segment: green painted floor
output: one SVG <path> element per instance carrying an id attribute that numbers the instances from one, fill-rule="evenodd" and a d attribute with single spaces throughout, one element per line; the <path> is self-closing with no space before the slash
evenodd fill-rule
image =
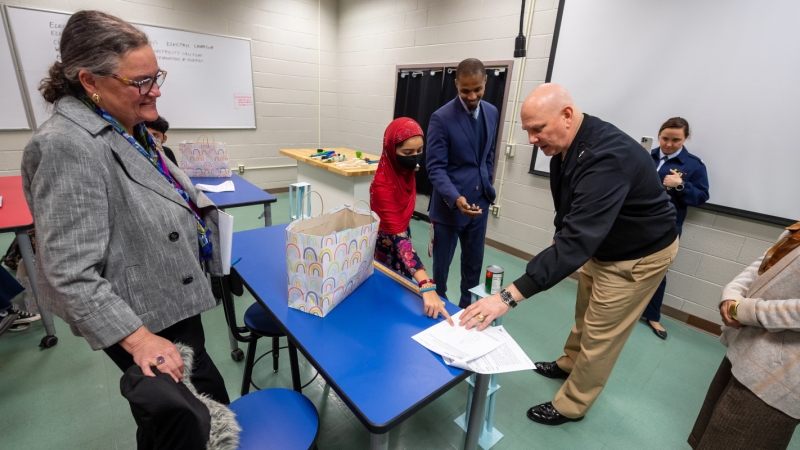
<path id="1" fill-rule="evenodd" d="M 658 340 L 644 323 L 639 323 L 628 342 L 605 389 L 584 421 L 552 428 L 530 422 L 524 414 L 530 406 L 550 400 L 561 383 L 527 372 L 500 375 L 495 427 L 506 436 L 492 449 L 610 449 L 689 449 L 685 442 L 708 386 L 725 350 L 715 338 L 667 319 L 663 323 L 670 333 L 667 341 Z M 72 336 L 64 323 L 56 318 L 59 342 L 56 347 L 42 351 L 37 346 L 44 332 L 40 322 L 21 333 L 7 333 L 0 338 L 0 449 L 135 449 L 135 424 L 118 387 L 121 371 L 101 352 L 93 352 L 83 340 Z M 568 279 L 547 292 L 523 303 L 504 318 L 504 325 L 534 361 L 557 359 L 572 324 L 576 283 Z M 463 413 L 466 402 L 466 383 L 445 394 L 390 432 L 390 449 L 462 449 L 465 435 L 452 421 Z M 369 433 L 319 377 L 303 392 L 316 404 L 321 417 L 320 450 L 353 450 L 369 448 Z M 244 364 L 231 361 L 222 309 L 218 307 L 203 314 L 208 351 L 224 376 L 232 400 L 238 397 Z M 255 366 L 254 382 L 261 387 L 291 387 L 287 354 L 282 350 L 280 371 L 273 375 L 268 357 Z M 523 273 L 526 262 L 487 247 L 484 264 L 498 264 L 506 269 L 506 281 L 511 281 Z M 237 231 L 264 225 L 257 217 L 261 211 L 258 206 L 230 210 L 235 216 Z M 427 266 L 427 223 L 412 222 L 413 240 Z M 274 223 L 287 222 L 286 194 L 281 194 L 271 210 Z M 457 293 L 459 272 L 457 253 L 449 282 L 449 292 Z M 248 294 L 236 301 L 239 315 L 254 301 Z M 315 373 L 301 357 L 303 382 Z M 0 234 L 0 250 L 5 250 L 12 236 Z M 790 448 L 800 450 L 800 439 L 794 439 Z"/>

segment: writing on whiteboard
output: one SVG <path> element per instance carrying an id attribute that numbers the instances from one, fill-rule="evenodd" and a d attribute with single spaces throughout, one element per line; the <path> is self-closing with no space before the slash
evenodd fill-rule
<path id="1" fill-rule="evenodd" d="M 239 109 L 249 107 L 253 107 L 253 96 L 245 94 L 234 94 L 234 105 L 235 109 Z"/>
<path id="2" fill-rule="evenodd" d="M 165 45 L 168 47 L 193 48 L 198 49 L 202 49 L 213 50 L 215 46 L 206 44 L 190 44 L 182 42 L 170 41 L 166 41 Z M 159 45 L 159 40 L 152 40 L 151 43 L 152 46 L 155 47 Z"/>

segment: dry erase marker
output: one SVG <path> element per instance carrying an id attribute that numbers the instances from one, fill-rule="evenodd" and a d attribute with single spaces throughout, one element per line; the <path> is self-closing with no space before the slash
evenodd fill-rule
<path id="1" fill-rule="evenodd" d="M 231 262 L 231 267 L 235 266 L 238 262 L 240 262 L 242 258 L 241 257 L 237 259 L 232 263 Z"/>

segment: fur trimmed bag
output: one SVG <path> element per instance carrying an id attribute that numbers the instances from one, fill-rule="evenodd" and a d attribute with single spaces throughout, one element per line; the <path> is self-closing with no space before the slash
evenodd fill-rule
<path id="1" fill-rule="evenodd" d="M 180 343 L 175 343 L 176 347 L 180 353 L 184 364 L 184 375 L 183 382 L 187 387 L 209 410 L 211 418 L 211 427 L 206 450 L 236 450 L 239 445 L 239 435 L 241 431 L 241 427 L 236 420 L 235 415 L 228 407 L 212 399 L 208 395 L 198 393 L 190 381 L 193 370 L 193 366 L 194 350 L 190 347 Z"/>

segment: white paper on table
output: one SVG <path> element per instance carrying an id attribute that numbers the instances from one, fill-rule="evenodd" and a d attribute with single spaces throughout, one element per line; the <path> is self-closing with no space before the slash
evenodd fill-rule
<path id="1" fill-rule="evenodd" d="M 507 336 L 498 332 L 491 327 L 481 332 L 474 328 L 468 330 L 458 325 L 452 327 L 447 321 L 443 321 L 411 337 L 416 341 L 428 349 L 448 359 L 465 363 L 480 357 L 492 351 L 504 343 Z M 451 317 L 456 324 L 463 310 Z"/>
<path id="2" fill-rule="evenodd" d="M 195 187 L 201 190 L 201 191 L 218 193 L 221 192 L 234 192 L 235 190 L 234 184 L 231 179 L 222 183 L 217 185 L 201 184 L 197 184 Z"/>
<path id="3" fill-rule="evenodd" d="M 233 225 L 234 217 L 222 211 L 218 211 L 219 215 L 218 223 L 221 261 L 224 276 L 230 274 L 231 261 Z"/>
<path id="4" fill-rule="evenodd" d="M 534 364 L 516 342 L 502 326 L 492 327 L 492 328 L 507 336 L 504 343 L 494 350 L 485 355 L 465 363 L 461 361 L 455 361 L 448 358 L 443 358 L 446 364 L 450 365 L 474 372 L 484 374 L 492 374 L 528 370 L 534 370 Z"/>

